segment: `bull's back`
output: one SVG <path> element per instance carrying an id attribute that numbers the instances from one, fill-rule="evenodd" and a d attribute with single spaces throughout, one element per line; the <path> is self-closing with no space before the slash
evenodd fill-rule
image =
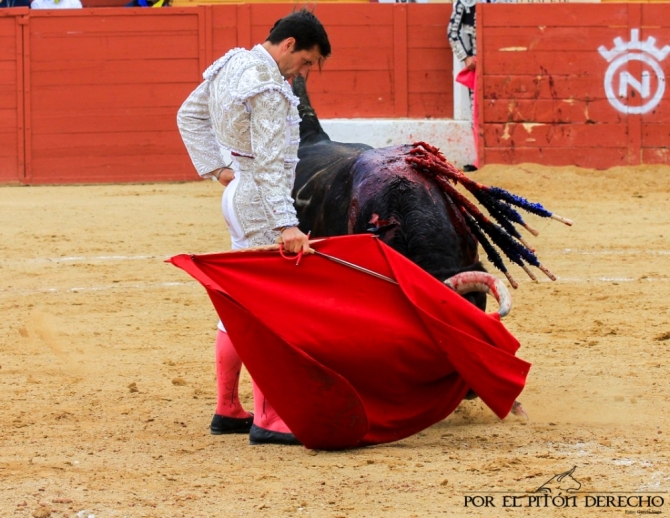
<path id="1" fill-rule="evenodd" d="M 405 161 L 412 146 L 397 146 L 375 149 L 368 146 L 324 141 L 300 148 L 294 195 L 301 231 L 311 231 L 313 237 L 322 237 L 369 232 L 372 227 L 381 227 L 378 234 L 383 241 L 437 278 L 444 279 L 465 268 L 472 267 L 477 261 L 476 242 L 467 229 L 461 215 L 432 179 L 420 174 Z"/>
<path id="2" fill-rule="evenodd" d="M 351 199 L 352 175 L 353 165 L 361 153 L 373 148 L 363 144 L 349 144 L 327 141 L 300 147 L 298 155 L 300 160 L 297 166 L 293 195 L 301 230 L 304 232 L 311 231 L 313 237 L 325 237 L 347 234 L 346 216 Z"/>
<path id="3" fill-rule="evenodd" d="M 412 146 L 397 146 L 371 150 L 360 154 L 352 167 L 352 199 L 349 211 L 350 233 L 360 233 L 368 231 L 372 225 L 380 228 L 379 237 L 387 244 L 417 264 L 437 278 L 443 280 L 460 271 L 477 263 L 477 243 L 470 233 L 460 213 L 433 180 L 415 170 L 405 161 Z"/>

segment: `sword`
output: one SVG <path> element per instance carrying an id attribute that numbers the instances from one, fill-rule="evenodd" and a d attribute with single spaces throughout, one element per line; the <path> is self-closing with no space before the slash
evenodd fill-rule
<path id="1" fill-rule="evenodd" d="M 314 254 L 325 258 L 329 260 L 342 265 L 367 274 L 383 280 L 393 284 L 398 285 L 398 282 L 391 278 L 371 270 L 355 264 L 333 256 L 323 253 L 313 249 Z"/>
<path id="2" fill-rule="evenodd" d="M 344 260 L 316 250 L 312 248 L 311 254 L 317 255 L 334 262 L 361 272 L 372 276 L 393 284 L 398 285 L 398 282 L 391 278 L 366 268 Z M 268 245 L 245 248 L 245 249 L 230 250 L 222 253 L 235 253 L 249 251 L 274 251 L 279 250 L 283 257 L 289 259 L 289 257 L 284 256 L 280 243 L 275 245 Z M 323 239 L 319 239 L 315 240 L 309 242 L 314 243 L 321 241 Z M 295 265 L 299 264 L 301 254 L 298 254 L 298 261 Z"/>

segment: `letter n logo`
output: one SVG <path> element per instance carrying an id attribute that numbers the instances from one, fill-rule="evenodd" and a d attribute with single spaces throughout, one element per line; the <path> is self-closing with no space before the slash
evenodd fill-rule
<path id="1" fill-rule="evenodd" d="M 670 52 L 670 45 L 665 45 L 661 50 L 656 47 L 656 39 L 650 36 L 643 43 L 639 39 L 639 29 L 631 29 L 631 39 L 627 44 L 619 37 L 614 39 L 614 48 L 610 50 L 603 46 L 598 47 L 599 52 L 610 64 L 606 72 L 604 83 L 607 98 L 614 108 L 621 112 L 629 114 L 640 114 L 647 113 L 658 105 L 663 96 L 665 89 L 665 77 L 660 62 L 664 60 Z M 627 70 L 627 64 L 634 61 L 640 62 L 642 69 L 641 75 L 636 76 Z"/>

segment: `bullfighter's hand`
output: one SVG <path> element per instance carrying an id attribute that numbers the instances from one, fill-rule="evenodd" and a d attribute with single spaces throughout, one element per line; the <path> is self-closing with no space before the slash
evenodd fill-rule
<path id="1" fill-rule="evenodd" d="M 302 250 L 304 254 L 313 252 L 309 245 L 309 237 L 305 234 L 297 227 L 286 227 L 281 233 L 281 238 L 285 251 L 298 254 Z"/>
<path id="2" fill-rule="evenodd" d="M 476 57 L 474 56 L 467 56 L 464 62 L 465 67 L 470 70 L 475 70 L 476 68 Z"/>
<path id="3" fill-rule="evenodd" d="M 226 186 L 234 179 L 234 172 L 232 169 L 228 168 L 222 168 L 220 171 L 219 177 L 218 178 L 218 182 L 225 187 Z"/>

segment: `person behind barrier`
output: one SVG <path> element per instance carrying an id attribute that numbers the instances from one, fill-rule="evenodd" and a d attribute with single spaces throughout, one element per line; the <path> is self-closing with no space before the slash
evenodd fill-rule
<path id="1" fill-rule="evenodd" d="M 30 0 L 0 0 L 0 8 L 23 7 L 30 7 Z"/>
<path id="2" fill-rule="evenodd" d="M 31 9 L 79 9 L 83 7 L 80 0 L 33 0 L 31 4 Z"/>
<path id="3" fill-rule="evenodd" d="M 310 69 L 330 55 L 331 49 L 326 31 L 314 14 L 302 9 L 278 20 L 264 43 L 255 46 L 250 50 L 238 48 L 232 50 L 211 65 L 203 74 L 204 80 L 189 96 L 178 111 L 177 122 L 183 140 L 194 166 L 202 178 L 213 178 L 226 187 L 222 200 L 222 209 L 234 249 L 273 244 L 280 238 L 288 253 L 309 252 L 308 236 L 300 231 L 291 193 L 293 185 L 299 142 L 298 98 L 294 95 L 288 80 L 299 75 L 304 77 Z M 253 382 L 254 414 L 248 413 L 237 398 L 241 361 L 220 321 L 216 340 L 217 406 L 210 427 L 211 434 L 249 433 L 250 443 L 300 444 L 257 387 Z"/>
<path id="4" fill-rule="evenodd" d="M 476 68 L 476 6 L 477 0 L 454 0 L 452 14 L 449 23 L 447 33 L 448 39 L 456 58 L 463 62 L 464 70 L 475 72 Z M 476 165 L 468 164 L 462 167 L 465 172 L 477 171 Z M 470 87 L 468 91 L 470 99 L 470 105 L 472 110 L 473 104 L 473 89 Z M 496 0 L 479 0 L 488 3 Z M 472 124 L 477 124 L 474 120 Z"/>
<path id="5" fill-rule="evenodd" d="M 125 7 L 152 7 L 156 8 L 163 7 L 170 7 L 173 0 L 131 0 L 129 3 L 125 4 Z"/>

